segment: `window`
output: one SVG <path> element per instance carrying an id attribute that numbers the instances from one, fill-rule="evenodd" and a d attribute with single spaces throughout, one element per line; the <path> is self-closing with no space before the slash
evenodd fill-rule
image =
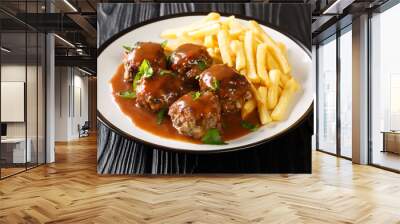
<path id="1" fill-rule="evenodd" d="M 352 158 L 352 34 L 351 25 L 342 31 L 340 38 L 340 102 L 340 154 L 345 157 Z"/>
<path id="2" fill-rule="evenodd" d="M 399 4 L 381 13 L 373 15 L 371 19 L 372 38 L 371 49 L 371 66 L 372 68 L 370 82 L 371 90 L 370 105 L 370 119 L 371 123 L 370 128 L 371 152 L 371 162 L 377 165 L 387 167 L 393 169 L 400 170 L 400 102 L 399 98 L 400 94 L 400 64 L 398 59 L 398 55 L 400 51 L 400 43 L 399 45 L 400 33 L 393 27 L 398 27 L 398 21 L 400 21 L 400 4 Z"/>
<path id="3" fill-rule="evenodd" d="M 318 124 L 317 149 L 332 153 L 336 153 L 336 114 L 336 75 L 337 77 L 336 68 L 336 37 L 334 36 L 324 43 L 319 45 L 318 50 L 318 101 L 317 105 L 318 115 Z"/>
<path id="4" fill-rule="evenodd" d="M 0 12 L 0 17 L 4 20 L 10 21 L 7 23 L 0 23 L 0 88 L 1 96 L 0 100 L 1 122 L 1 132 L 2 137 L 0 147 L 0 179 L 10 176 L 45 163 L 45 60 L 46 56 L 45 47 L 46 42 L 45 35 L 38 30 L 29 27 L 21 21 L 16 20 L 3 12 Z M 20 16 L 22 16 L 26 13 L 36 13 L 40 12 L 42 4 L 43 6 L 45 1 L 23 2 L 22 1 L 17 4 L 21 11 Z M 12 2 L 4 3 L 5 4 L 12 4 Z"/>

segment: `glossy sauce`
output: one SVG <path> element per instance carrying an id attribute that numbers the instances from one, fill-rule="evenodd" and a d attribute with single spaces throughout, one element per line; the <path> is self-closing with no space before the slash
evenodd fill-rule
<path id="1" fill-rule="evenodd" d="M 140 82 L 137 86 L 136 90 L 137 96 L 136 100 L 139 106 L 149 109 L 151 108 L 152 111 L 157 111 L 163 108 L 166 108 L 179 98 L 179 97 L 185 93 L 184 82 L 177 76 L 167 74 L 163 75 L 154 74 L 152 77 L 143 79 Z"/>
<path id="2" fill-rule="evenodd" d="M 139 67 L 143 60 L 146 59 L 149 61 L 152 67 L 161 68 L 166 68 L 166 61 L 164 53 L 164 50 L 161 45 L 157 43 L 147 42 L 139 42 L 134 50 L 128 54 L 127 59 L 132 65 L 132 66 L 136 68 Z"/>
<path id="3" fill-rule="evenodd" d="M 187 43 L 189 44 L 184 44 L 179 46 L 171 55 L 171 69 L 181 74 L 186 73 L 185 75 L 189 78 L 194 78 L 202 72 L 202 70 L 197 64 L 199 60 L 203 61 L 206 68 L 212 64 L 212 59 L 204 46 L 193 44 Z"/>
<path id="4" fill-rule="evenodd" d="M 131 83 L 123 81 L 124 66 L 121 64 L 118 68 L 116 73 L 110 81 L 112 87 L 115 100 L 122 112 L 131 119 L 134 124 L 142 129 L 159 136 L 178 140 L 196 143 L 201 143 L 201 141 L 192 139 L 192 138 L 181 135 L 177 131 L 172 125 L 171 121 L 167 115 L 161 125 L 157 125 L 157 117 L 155 113 L 148 112 L 144 109 L 135 106 L 135 99 L 127 99 L 117 96 L 117 92 L 129 90 L 132 88 Z M 222 116 L 223 133 L 222 134 L 224 140 L 230 140 L 238 138 L 247 134 L 251 131 L 242 127 L 240 114 L 229 114 Z M 256 111 L 249 116 L 248 121 L 254 124 L 259 124 L 258 116 Z"/>
<path id="5" fill-rule="evenodd" d="M 250 86 L 248 82 L 244 76 L 239 74 L 235 70 L 224 64 L 215 64 L 201 73 L 199 81 L 200 87 L 203 91 L 207 89 L 215 90 L 215 88 L 218 95 L 222 106 L 222 111 L 225 113 L 237 112 L 242 107 L 238 107 L 237 104 L 241 106 L 243 105 L 245 101 L 251 98 L 251 93 Z"/>
<path id="6" fill-rule="evenodd" d="M 178 102 L 179 109 L 181 112 L 184 108 L 188 107 L 192 108 L 192 110 L 195 114 L 196 119 L 200 119 L 202 117 L 206 114 L 210 113 L 215 114 L 220 112 L 218 107 L 216 107 L 214 103 L 212 103 L 217 101 L 218 104 L 218 99 L 215 95 L 208 92 L 201 94 L 201 96 L 194 100 L 192 94 L 194 94 L 194 92 L 190 93 L 185 95 L 180 98 Z"/>

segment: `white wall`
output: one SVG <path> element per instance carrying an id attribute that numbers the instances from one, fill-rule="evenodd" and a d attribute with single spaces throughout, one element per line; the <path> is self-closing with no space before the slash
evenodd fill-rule
<path id="1" fill-rule="evenodd" d="M 85 121 L 88 121 L 88 78 L 81 72 L 75 68 L 69 67 L 56 67 L 55 76 L 55 123 L 55 141 L 70 141 L 79 137 L 78 129 L 78 125 L 83 125 Z"/>
<path id="2" fill-rule="evenodd" d="M 11 64 L 6 64 L 1 66 L 1 81 L 11 81 L 26 82 L 25 77 L 26 73 L 25 69 L 25 65 Z M 27 103 L 30 107 L 29 111 L 36 111 L 37 102 L 36 96 L 36 80 L 30 78 L 30 74 L 36 74 L 36 66 L 27 66 L 28 78 L 28 87 L 34 86 L 35 88 L 27 88 Z M 25 122 L 7 122 L 7 137 L 25 137 Z M 36 130 L 36 123 L 37 117 L 36 113 L 27 113 L 27 119 L 29 123 L 27 128 L 35 126 L 34 129 Z M 28 129 L 28 137 L 31 132 Z M 2 110 L 6 110 L 8 108 L 1 108 Z M 34 124 L 29 124 L 34 121 Z M 35 135 L 36 137 L 36 131 Z"/>
<path id="3" fill-rule="evenodd" d="M 69 98 L 68 94 L 69 90 L 68 91 L 70 81 L 69 72 L 69 68 L 65 67 L 56 67 L 55 70 L 55 114 L 54 112 L 55 120 L 55 141 L 68 141 L 68 121 L 69 113 L 68 109 L 69 107 L 68 102 Z"/>
<path id="4" fill-rule="evenodd" d="M 6 122 L 7 126 L 7 137 L 12 138 L 25 138 L 25 134 L 29 140 L 32 153 L 33 162 L 36 162 L 36 158 L 39 158 L 39 163 L 44 163 L 44 151 L 45 144 L 44 133 L 45 135 L 44 126 L 44 98 L 43 79 L 44 75 L 41 66 L 38 67 L 29 65 L 25 68 L 25 64 L 3 64 L 1 67 L 1 81 L 10 82 L 22 82 L 26 83 L 26 109 L 24 106 L 21 110 L 26 110 L 27 120 L 22 122 Z M 7 110 L 10 108 L 1 108 L 1 110 Z M 39 156 L 35 155 L 38 151 Z"/>

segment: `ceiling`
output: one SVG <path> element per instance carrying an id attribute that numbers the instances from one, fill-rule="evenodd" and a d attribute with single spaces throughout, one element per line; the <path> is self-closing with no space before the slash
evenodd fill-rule
<path id="1" fill-rule="evenodd" d="M 107 2 L 138 2 L 133 0 L 118 1 L 116 0 L 47 0 L 47 8 L 46 5 L 46 0 L 0 0 L 0 20 L 3 33 L 2 38 L 2 45 L 13 50 L 11 55 L 15 57 L 33 53 L 36 50 L 35 41 L 31 42 L 32 37 L 27 38 L 28 44 L 27 52 L 24 52 L 25 42 L 24 32 L 27 28 L 28 31 L 51 32 L 55 32 L 60 38 L 55 38 L 56 52 L 56 61 L 59 65 L 71 63 L 77 63 L 73 65 L 87 68 L 95 73 L 96 67 L 96 4 Z M 324 33 L 340 19 L 349 14 L 355 14 L 368 8 L 381 4 L 387 0 L 284 0 L 268 0 L 265 2 L 298 2 L 311 4 L 313 19 L 313 39 L 325 35 Z M 324 13 L 329 8 L 330 14 L 324 14 Z"/>

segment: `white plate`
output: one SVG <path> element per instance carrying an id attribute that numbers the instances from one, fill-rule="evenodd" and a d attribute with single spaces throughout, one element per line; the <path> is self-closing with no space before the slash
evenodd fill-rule
<path id="1" fill-rule="evenodd" d="M 256 131 L 232 141 L 228 141 L 228 145 L 210 145 L 189 143 L 157 136 L 138 127 L 125 115 L 121 111 L 111 94 L 112 90 L 109 81 L 115 73 L 117 68 L 121 61 L 123 51 L 122 46 L 128 44 L 132 44 L 138 41 L 149 41 L 160 42 L 164 41 L 159 36 L 161 31 L 167 28 L 171 28 L 178 27 L 192 23 L 199 20 L 202 16 L 185 16 L 161 20 L 141 26 L 120 36 L 107 46 L 103 50 L 98 57 L 97 62 L 97 97 L 98 111 L 101 115 L 101 119 L 107 123 L 119 132 L 135 139 L 164 148 L 188 151 L 221 151 L 237 149 L 249 147 L 268 140 L 286 131 L 291 128 L 301 119 L 302 119 L 312 105 L 314 89 L 311 67 L 312 62 L 309 53 L 302 47 L 290 38 L 283 34 L 269 27 L 262 26 L 267 32 L 271 36 L 276 40 L 284 43 L 288 49 L 289 61 L 292 67 L 292 74 L 297 81 L 301 84 L 302 90 L 297 95 L 296 103 L 292 107 L 287 120 L 270 124 L 262 127 Z M 242 23 L 247 22 L 244 20 L 240 20 Z"/>

